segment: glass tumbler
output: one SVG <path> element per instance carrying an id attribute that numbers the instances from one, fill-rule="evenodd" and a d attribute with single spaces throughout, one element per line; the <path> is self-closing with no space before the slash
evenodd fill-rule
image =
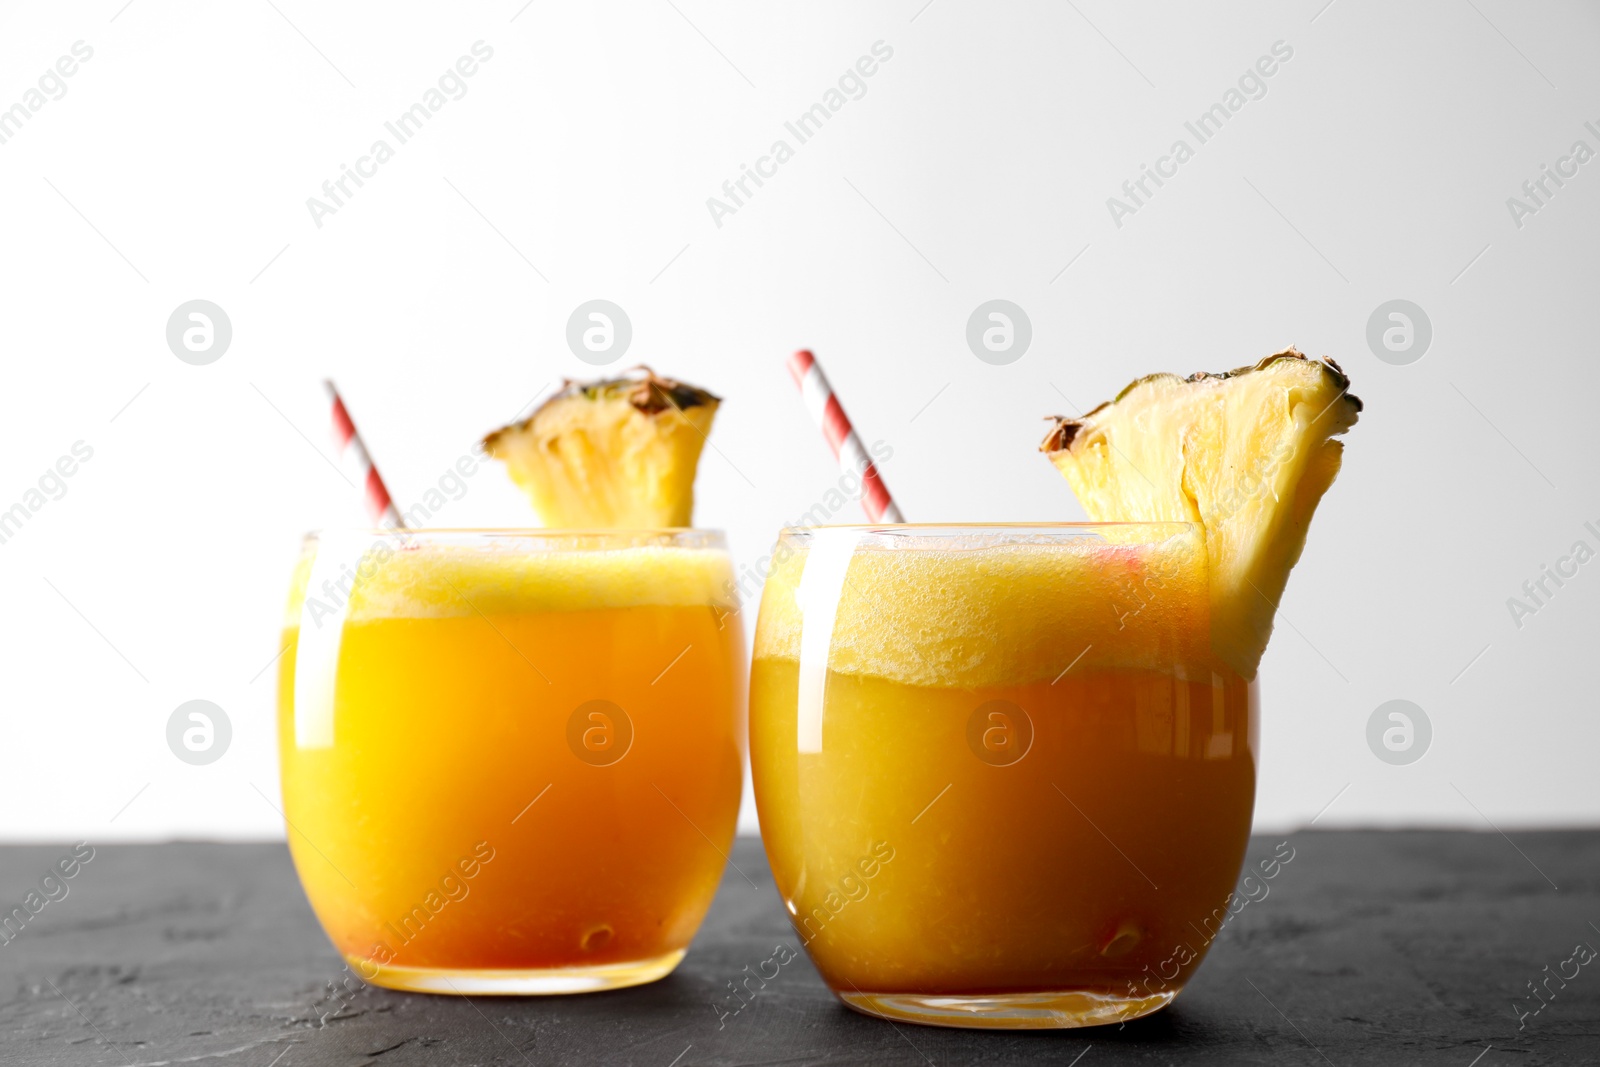
<path id="1" fill-rule="evenodd" d="M 427 530 L 346 532 L 309 537 L 293 580 L 279 675 L 279 733 L 284 811 L 293 858 L 309 900 L 331 940 L 357 975 L 380 986 L 438 993 L 566 993 L 627 986 L 661 978 L 679 963 L 716 890 L 734 828 L 741 793 L 745 679 L 743 632 L 719 609 L 732 572 L 721 534 L 704 531 Z"/>
<path id="2" fill-rule="evenodd" d="M 787 529 L 780 536 L 760 607 L 751 678 L 751 760 L 765 847 L 790 921 L 822 976 L 844 1003 L 865 1013 L 918 1023 L 997 1028 L 1073 1027 L 1133 1019 L 1169 1004 L 1194 972 L 1220 926 L 1244 857 L 1255 799 L 1257 731 L 1256 686 L 1215 663 L 1212 653 L 1205 546 L 1197 529 L 1184 523 L 848 526 Z"/>

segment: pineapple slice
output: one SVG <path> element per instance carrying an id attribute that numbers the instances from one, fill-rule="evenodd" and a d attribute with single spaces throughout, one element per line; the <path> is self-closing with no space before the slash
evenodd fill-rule
<path id="1" fill-rule="evenodd" d="M 1291 347 L 1254 365 L 1221 374 L 1198 373 L 1186 379 L 1161 373 L 1134 381 L 1115 399 L 1074 420 L 1058 416 L 1041 446 L 1068 481 L 1092 521 L 1188 521 L 1204 529 L 1210 563 L 1213 651 L 1243 678 L 1254 679 L 1289 572 L 1301 555 L 1311 515 L 1340 468 L 1343 444 L 1332 438 L 1356 423 L 1362 402 L 1348 393 L 1349 380 L 1333 360 L 1311 361 Z"/>
<path id="2" fill-rule="evenodd" d="M 539 407 L 527 420 L 495 430 L 483 440 L 489 454 L 505 462 L 512 479 L 524 490 L 545 526 L 565 528 L 641 528 L 686 527 L 692 525 L 696 468 L 720 399 L 707 391 L 658 375 L 643 366 L 635 376 L 589 382 L 566 381 L 562 390 Z"/>

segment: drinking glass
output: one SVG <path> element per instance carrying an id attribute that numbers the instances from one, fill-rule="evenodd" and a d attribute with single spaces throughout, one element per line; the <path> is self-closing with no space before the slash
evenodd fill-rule
<path id="1" fill-rule="evenodd" d="M 635 985 L 665 976 L 681 960 L 714 895 L 735 825 L 741 790 L 745 668 L 742 631 L 723 606 L 732 571 L 721 533 L 702 531 L 427 530 L 350 532 L 307 537 L 285 619 L 278 719 L 284 809 L 291 852 L 307 896 L 334 945 L 360 977 L 381 986 L 439 993 L 567 993 Z"/>
<path id="2" fill-rule="evenodd" d="M 996 1028 L 1071 1027 L 1133 1019 L 1169 1004 L 1193 973 L 1223 921 L 1248 840 L 1256 781 L 1257 687 L 1215 663 L 1211 650 L 1205 545 L 1197 529 L 1185 523 L 846 526 L 786 529 L 780 536 L 759 613 L 751 678 L 751 760 L 763 837 L 779 891 L 800 941 L 841 1001 L 868 1014 L 921 1023 Z"/>

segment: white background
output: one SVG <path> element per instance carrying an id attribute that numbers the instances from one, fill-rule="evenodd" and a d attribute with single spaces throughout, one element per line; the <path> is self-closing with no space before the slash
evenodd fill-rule
<path id="1" fill-rule="evenodd" d="M 4 685 L 0 839 L 279 836 L 271 669 L 287 578 L 302 530 L 360 519 L 329 453 L 318 378 L 335 376 L 401 503 L 416 501 L 479 435 L 513 416 L 555 379 L 592 372 L 565 348 L 564 323 L 577 304 L 599 296 L 625 307 L 635 330 L 628 355 L 726 396 L 699 478 L 699 524 L 726 529 L 744 564 L 833 485 L 838 473 L 782 368 L 795 346 L 815 348 L 864 436 L 893 446 L 885 479 L 911 520 L 1068 520 L 1083 514 L 1036 446 L 1047 415 L 1091 406 L 1142 372 L 1232 368 L 1288 344 L 1342 361 L 1367 406 L 1287 592 L 1263 673 L 1263 758 L 1257 825 L 1422 825 L 1594 824 L 1600 814 L 1594 657 L 1600 564 L 1593 561 L 1518 629 L 1505 601 L 1597 524 L 1595 310 L 1600 161 L 1590 163 L 1519 229 L 1505 201 L 1600 122 L 1600 8 L 1487 0 L 1190 5 L 905 3 L 765 6 L 658 0 L 621 4 L 328 5 L 109 0 L 73 5 L 9 5 L 0 17 L 0 108 L 16 102 L 79 39 L 95 54 L 0 150 L 1 508 L 11 506 L 79 439 L 95 454 L 0 552 Z M 1266 87 L 1119 229 L 1105 202 L 1160 154 L 1278 40 L 1294 50 Z M 320 229 L 305 205 L 479 39 L 495 56 Z M 756 158 L 880 39 L 894 56 L 742 209 L 715 226 L 705 200 Z M 196 697 L 226 708 L 235 736 L 223 760 L 197 769 L 174 759 L 163 736 L 172 709 Z M 1415 700 L 1433 721 L 1432 750 L 1412 766 L 1386 766 L 1366 748 L 1367 717 L 1390 698 Z M 1033 322 L 1033 346 L 1009 367 L 980 363 L 963 339 L 969 313 L 996 296 L 1021 304 Z M 195 297 L 221 304 L 235 330 L 230 350 L 208 367 L 180 363 L 164 341 L 167 316 Z M 1420 363 L 1391 367 L 1367 349 L 1367 317 L 1394 297 L 1423 306 L 1435 336 Z M 526 508 L 498 468 L 486 468 L 438 519 L 453 525 L 525 523 Z"/>

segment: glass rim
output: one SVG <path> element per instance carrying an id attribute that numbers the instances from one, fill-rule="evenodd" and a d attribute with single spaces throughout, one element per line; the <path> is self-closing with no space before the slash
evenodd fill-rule
<path id="1" fill-rule="evenodd" d="M 866 534 L 946 535 L 967 532 L 1019 533 L 1024 532 L 1044 533 L 1081 531 L 1087 533 L 1110 529 L 1142 529 L 1169 528 L 1174 532 L 1199 530 L 1199 524 L 1183 520 L 1140 520 L 1134 521 L 962 522 L 928 523 L 875 523 L 799 525 L 782 527 L 779 536 L 802 535 L 827 531 L 849 531 Z"/>
<path id="2" fill-rule="evenodd" d="M 330 537 L 365 537 L 374 540 L 472 540 L 491 541 L 507 539 L 558 541 L 569 540 L 607 541 L 628 544 L 667 540 L 672 542 L 698 540 L 725 547 L 726 535 L 721 529 L 688 527 L 614 528 L 489 527 L 374 527 L 350 526 L 321 528 L 306 531 L 302 536 L 304 543 L 320 542 Z"/>

